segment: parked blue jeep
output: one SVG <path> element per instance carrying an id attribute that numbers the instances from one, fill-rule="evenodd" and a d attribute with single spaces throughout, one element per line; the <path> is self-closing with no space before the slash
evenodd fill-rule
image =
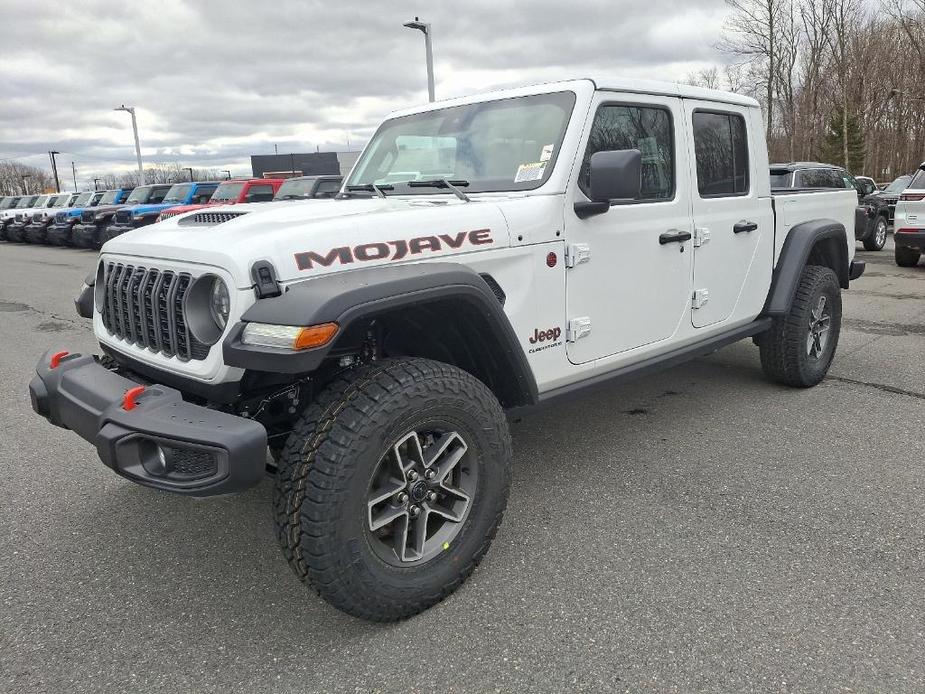
<path id="1" fill-rule="evenodd" d="M 124 201 L 132 190 L 131 188 L 120 188 L 111 190 L 83 193 L 78 199 L 74 207 L 57 212 L 45 233 L 45 241 L 50 245 L 57 245 L 61 246 L 72 245 L 72 232 L 74 227 L 80 220 L 83 210 L 103 205 L 116 204 Z"/>
<path id="2" fill-rule="evenodd" d="M 115 212 L 112 223 L 105 230 L 103 234 L 103 242 L 107 241 L 126 232 L 154 223 L 161 212 L 174 206 L 194 204 L 202 204 L 208 202 L 220 182 L 187 182 L 174 184 L 160 203 L 135 205 L 122 208 Z"/>

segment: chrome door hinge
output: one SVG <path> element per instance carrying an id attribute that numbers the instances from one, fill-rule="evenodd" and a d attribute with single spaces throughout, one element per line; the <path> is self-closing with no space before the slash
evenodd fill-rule
<path id="1" fill-rule="evenodd" d="M 566 338 L 568 342 L 574 342 L 581 338 L 590 334 L 591 330 L 591 321 L 590 317 L 579 317 L 568 320 L 566 333 Z"/>
<path id="2" fill-rule="evenodd" d="M 709 293 L 708 289 L 698 289 L 694 291 L 692 299 L 692 306 L 695 310 L 701 308 L 708 303 L 709 297 Z"/>
<path id="3" fill-rule="evenodd" d="M 590 261 L 590 248 L 588 244 L 569 244 L 565 250 L 565 265 L 568 269 L 574 267 L 578 264 Z"/>
<path id="4" fill-rule="evenodd" d="M 708 228 L 704 227 L 695 227 L 694 231 L 693 242 L 693 247 L 701 247 L 710 241 L 710 232 Z"/>

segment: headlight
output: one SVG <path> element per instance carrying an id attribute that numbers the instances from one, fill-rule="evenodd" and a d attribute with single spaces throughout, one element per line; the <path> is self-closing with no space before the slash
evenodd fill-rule
<path id="1" fill-rule="evenodd" d="M 212 283 L 210 294 L 210 311 L 213 319 L 222 331 L 226 327 L 228 318 L 230 311 L 230 296 L 226 285 L 221 278 L 215 277 Z"/>
<path id="2" fill-rule="evenodd" d="M 337 332 L 339 326 L 335 323 L 327 323 L 310 326 L 290 326 L 249 322 L 245 326 L 241 339 L 242 344 L 280 349 L 299 350 L 308 349 L 322 346 L 328 343 Z"/>
<path id="3" fill-rule="evenodd" d="M 206 345 L 213 345 L 219 341 L 227 324 L 231 306 L 231 301 L 228 288 L 222 279 L 211 273 L 199 277 L 191 285 L 184 298 L 184 314 L 187 325 L 195 338 Z"/>

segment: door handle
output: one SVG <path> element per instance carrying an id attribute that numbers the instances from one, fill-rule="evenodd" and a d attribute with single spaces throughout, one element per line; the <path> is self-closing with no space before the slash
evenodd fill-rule
<path id="1" fill-rule="evenodd" d="M 743 220 L 734 225 L 733 230 L 735 234 L 754 231 L 758 228 L 758 224 L 753 222 Z"/>
<path id="2" fill-rule="evenodd" d="M 669 230 L 669 231 L 660 235 L 659 240 L 660 245 L 664 245 L 670 243 L 681 243 L 689 240 L 693 237 L 690 232 L 678 230 Z"/>

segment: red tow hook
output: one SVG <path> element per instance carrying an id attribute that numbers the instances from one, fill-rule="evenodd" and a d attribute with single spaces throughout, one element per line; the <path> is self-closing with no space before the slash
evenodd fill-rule
<path id="1" fill-rule="evenodd" d="M 122 409 L 128 411 L 135 409 L 137 406 L 137 399 L 145 390 L 146 386 L 138 386 L 125 391 L 122 402 Z"/>
<path id="2" fill-rule="evenodd" d="M 70 354 L 68 351 L 61 351 L 56 353 L 51 356 L 49 365 L 50 369 L 54 369 L 58 367 L 62 359 Z"/>

